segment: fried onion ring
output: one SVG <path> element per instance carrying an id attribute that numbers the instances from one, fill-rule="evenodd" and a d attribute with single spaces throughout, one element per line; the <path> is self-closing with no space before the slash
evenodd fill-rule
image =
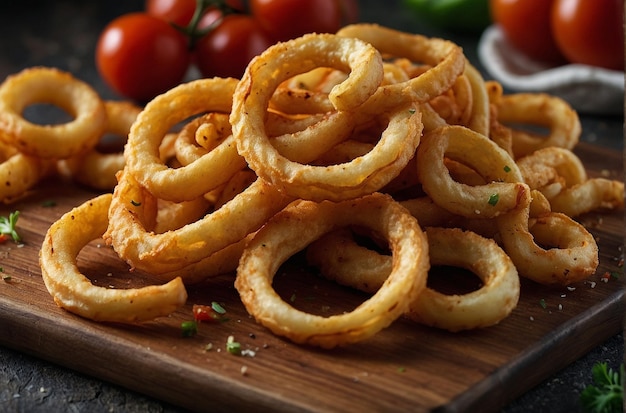
<path id="1" fill-rule="evenodd" d="M 158 234 L 151 231 L 157 211 L 155 206 L 157 199 L 136 181 L 125 169 L 120 173 L 109 211 L 109 225 L 103 237 L 107 244 L 112 245 L 114 249 L 130 266 L 156 275 L 176 270 L 199 261 L 228 246 L 239 241 L 262 226 L 269 218 L 293 200 L 278 191 L 264 181 L 259 179 L 220 208 L 208 214 L 200 220 L 188 224 L 178 229 Z"/>
<path id="2" fill-rule="evenodd" d="M 497 243 L 493 240 L 459 228 L 446 228 L 429 227 L 425 229 L 428 242 L 431 268 L 435 266 L 447 266 L 467 269 L 478 276 L 483 282 L 479 289 L 463 294 L 445 294 L 427 286 L 412 303 L 405 316 L 419 323 L 455 332 L 465 330 L 492 326 L 506 318 L 516 306 L 519 299 L 520 285 L 518 273 L 512 261 Z M 309 263 L 319 268 L 322 275 L 341 284 L 367 292 L 376 291 L 389 275 L 391 267 L 391 257 L 358 244 L 350 231 L 338 230 L 324 236 L 307 248 L 307 259 Z"/>
<path id="3" fill-rule="evenodd" d="M 238 89 L 243 101 L 247 100 L 249 95 L 254 95 L 260 103 L 257 108 L 265 112 L 272 96 L 282 82 L 293 76 L 308 72 L 319 67 L 327 67 L 351 71 L 345 80 L 333 86 L 328 94 L 328 98 L 336 110 L 348 110 L 355 109 L 363 103 L 375 92 L 382 81 L 384 74 L 382 59 L 378 51 L 372 45 L 357 39 L 351 39 L 330 34 L 308 34 L 301 37 L 285 42 L 275 44 L 253 59 L 248 65 Z M 250 76 L 254 77 L 255 82 L 251 81 Z M 235 115 L 239 111 L 234 109 Z"/>
<path id="4" fill-rule="evenodd" d="M 468 217 L 494 217 L 517 206 L 519 194 L 523 190 L 522 177 L 518 167 L 508 153 L 486 137 L 463 126 L 445 126 L 425 135 L 417 150 L 417 171 L 425 192 L 440 206 L 456 214 Z M 474 186 L 454 181 L 444 161 L 446 157 L 469 165 L 485 179 L 486 184 Z"/>
<path id="5" fill-rule="evenodd" d="M 100 190 L 112 190 L 117 183 L 116 174 L 124 168 L 125 163 L 122 145 L 118 151 L 101 151 L 97 146 L 83 154 L 62 161 L 62 167 L 67 168 L 71 177 L 81 184 Z M 104 101 L 107 115 L 107 127 L 101 139 L 110 134 L 122 138 L 125 145 L 130 129 L 142 109 L 131 102 L 119 101 Z"/>
<path id="6" fill-rule="evenodd" d="M 463 71 L 466 60 L 460 47 L 452 42 L 437 38 L 429 38 L 421 35 L 407 33 L 373 24 L 353 24 L 344 27 L 338 31 L 337 35 L 352 38 L 358 38 L 372 45 L 384 56 L 391 56 L 399 58 L 405 58 L 414 63 L 425 63 L 431 67 L 420 75 L 403 82 L 381 86 L 373 97 L 369 99 L 368 106 L 373 106 L 379 109 L 383 107 L 387 108 L 405 104 L 409 102 L 426 102 L 448 90 Z"/>
<path id="7" fill-rule="evenodd" d="M 33 67 L 7 77 L 0 87 L 0 139 L 6 143 L 13 145 L 21 152 L 31 156 L 49 159 L 65 159 L 82 153 L 94 147 L 106 127 L 106 112 L 104 104 L 97 92 L 89 85 L 67 73 L 54 68 Z M 23 117 L 23 110 L 31 104 L 55 104 L 74 118 L 69 122 L 56 125 L 39 125 L 30 122 Z"/>
<path id="8" fill-rule="evenodd" d="M 624 183 L 616 180 L 612 180 L 604 178 L 591 178 L 584 182 L 564 189 L 554 196 L 548 199 L 553 211 L 563 213 L 570 217 L 576 217 L 585 213 L 600 209 L 614 210 L 623 208 L 624 204 Z"/>
<path id="9" fill-rule="evenodd" d="M 584 166 L 582 162 L 572 151 L 558 147 L 548 147 L 539 149 L 528 155 L 518 159 L 516 162 L 523 176 L 524 182 L 528 184 L 532 189 L 540 189 L 545 186 L 556 181 L 561 182 L 566 187 L 585 182 L 587 179 L 587 174 Z"/>
<path id="10" fill-rule="evenodd" d="M 546 285 L 568 285 L 585 279 L 594 273 L 599 263 L 598 248 L 594 237 L 579 223 L 564 214 L 554 212 L 531 219 L 529 215 L 531 200 L 531 190 L 526 186 L 526 190 L 521 193 L 519 205 L 511 211 L 496 218 L 503 247 L 515 264 L 521 276 Z"/>
<path id="11" fill-rule="evenodd" d="M 398 174 L 413 156 L 420 140 L 422 127 L 420 112 L 410 107 L 400 107 L 390 114 L 380 115 L 389 118 L 388 126 L 382 133 L 381 138 L 371 151 L 364 155 L 345 163 L 322 166 L 303 164 L 289 159 L 281 154 L 272 144 L 263 129 L 262 123 L 263 115 L 252 102 L 245 101 L 239 106 L 239 100 L 246 97 L 237 93 L 235 99 L 237 109 L 233 111 L 233 132 L 236 138 L 239 151 L 248 162 L 250 167 L 261 177 L 292 196 L 304 199 L 318 201 L 326 199 L 338 201 L 361 196 L 379 190 Z M 255 92 L 246 96 L 256 96 Z"/>
<path id="12" fill-rule="evenodd" d="M 256 235 L 243 253 L 237 272 L 235 285 L 247 310 L 258 322 L 275 333 L 298 343 L 330 348 L 364 340 L 386 327 L 405 312 L 410 304 L 425 287 L 426 277 L 429 268 L 427 240 L 417 222 L 408 212 L 388 196 L 380 194 L 372 194 L 359 199 L 334 203 L 327 201 L 318 204 L 308 201 L 294 203 L 273 217 Z M 390 275 L 377 292 L 351 312 L 325 317 L 299 311 L 281 299 L 272 287 L 272 281 L 279 266 L 291 256 L 325 233 L 345 225 L 359 225 L 370 229 L 386 238 L 390 245 L 393 263 Z"/>
<path id="13" fill-rule="evenodd" d="M 245 160 L 238 154 L 233 140 L 227 138 L 216 147 L 193 162 L 179 168 L 171 168 L 161 160 L 159 147 L 164 137 L 173 126 L 186 119 L 199 114 L 209 112 L 229 113 L 231 109 L 233 91 L 238 82 L 231 78 L 212 78 L 193 81 L 179 85 L 150 101 L 139 115 L 130 132 L 125 152 L 126 163 L 129 172 L 157 198 L 179 202 L 196 199 L 227 181 L 235 172 L 245 167 Z"/>
<path id="14" fill-rule="evenodd" d="M 71 312 L 96 321 L 131 323 L 150 320 L 162 316 L 167 316 L 186 302 L 187 295 L 183 282 L 179 277 L 163 285 L 126 289 L 109 289 L 93 285 L 90 280 L 81 273 L 77 266 L 77 256 L 86 244 L 102 235 L 107 227 L 107 212 L 112 198 L 111 194 L 105 194 L 89 200 L 65 214 L 48 229 L 40 253 L 40 263 L 44 283 L 57 305 Z"/>
<path id="15" fill-rule="evenodd" d="M 18 152 L 13 146 L 0 142 L 0 201 L 6 203 L 10 203 L 23 196 L 40 181 L 40 179 L 52 171 L 53 167 L 53 161 L 47 161 Z"/>
<path id="16" fill-rule="evenodd" d="M 480 236 L 472 232 L 454 228 L 427 228 L 426 232 L 429 244 L 431 266 L 441 265 L 465 268 L 478 276 L 483 283 L 479 289 L 463 294 L 454 294 L 450 295 L 439 292 L 432 288 L 427 288 L 411 305 L 407 317 L 420 323 L 454 332 L 471 329 L 493 326 L 506 318 L 517 305 L 520 293 L 520 280 L 515 266 L 510 258 L 495 241 Z"/>
<path id="17" fill-rule="evenodd" d="M 576 111 L 565 101 L 558 97 L 540 93 L 516 93 L 502 95 L 498 100 L 497 106 L 498 120 L 505 125 L 525 125 L 533 127 L 544 127 L 549 128 L 549 133 L 533 132 L 517 127 L 512 129 L 513 133 L 513 150 L 516 158 L 527 155 L 538 149 L 553 146 L 571 150 L 578 143 L 581 132 L 581 125 Z"/>

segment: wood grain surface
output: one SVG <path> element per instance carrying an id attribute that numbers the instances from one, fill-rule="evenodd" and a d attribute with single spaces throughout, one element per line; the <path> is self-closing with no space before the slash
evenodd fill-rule
<path id="1" fill-rule="evenodd" d="M 329 351 L 295 345 L 275 336 L 254 322 L 244 309 L 233 286 L 233 275 L 224 275 L 189 288 L 188 305 L 171 316 L 134 326 L 100 324 L 77 317 L 57 307 L 43 284 L 38 263 L 39 249 L 48 226 L 72 207 L 95 195 L 70 183 L 50 179 L 18 203 L 0 208 L 2 216 L 17 208 L 22 212 L 17 225 L 25 243 L 19 247 L 10 242 L 0 245 L 0 266 L 11 279 L 0 283 L 0 344 L 5 345 L 191 410 L 216 412 L 249 409 L 278 412 L 315 411 L 474 411 L 493 412 L 620 330 L 624 319 L 624 292 L 620 280 L 600 281 L 605 271 L 620 271 L 624 231 L 623 212 L 592 213 L 580 219 L 599 240 L 601 265 L 596 275 L 572 288 L 550 288 L 523 281 L 520 303 L 511 316 L 497 326 L 481 330 L 452 334 L 399 320 L 367 342 Z M 346 311 L 363 301 L 364 295 L 329 283 L 306 269 L 298 255 L 284 265 L 276 277 L 276 287 L 286 299 L 294 298 L 294 306 L 322 314 Z M 99 240 L 93 241 L 79 254 L 79 268 L 97 285 L 121 288 L 152 283 L 149 276 L 129 272 L 127 266 Z M 622 177 L 622 154 L 582 143 L 576 148 L 592 176 Z M 192 319 L 191 304 L 208 304 L 216 300 L 227 309 L 227 322 L 200 325 L 196 337 L 182 338 L 180 322 Z M 229 335 L 242 344 L 248 355 L 236 356 L 226 352 L 225 345 Z"/>

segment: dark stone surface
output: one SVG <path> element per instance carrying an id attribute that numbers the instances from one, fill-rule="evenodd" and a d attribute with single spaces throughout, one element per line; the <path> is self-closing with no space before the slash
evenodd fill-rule
<path id="1" fill-rule="evenodd" d="M 40 65 L 52 66 L 69 71 L 91 84 L 106 98 L 116 97 L 101 81 L 94 66 L 94 47 L 98 34 L 107 22 L 117 15 L 142 8 L 143 2 L 138 0 L 126 1 L 121 0 L 90 2 L 75 0 L 44 1 L 28 0 L 17 1 L 5 0 L 0 3 L 0 79 L 25 67 Z M 0 412 L 91 412 L 95 413 L 124 412 L 182 412 L 181 409 L 127 390 L 111 383 L 104 382 L 10 349 L 0 347 Z M 579 412 L 578 394 L 591 381 L 591 367 L 595 362 L 605 361 L 615 368 L 623 361 L 624 337 L 620 334 L 611 338 L 565 369 L 557 373 L 503 409 L 505 413 L 532 412 Z M 476 38 L 440 32 L 418 25 L 410 14 L 402 10 L 398 1 L 361 0 L 361 19 L 405 30 L 446 37 L 462 45 L 468 58 L 479 67 L 475 53 Z M 622 118 L 583 117 L 583 140 L 622 149 Z"/>

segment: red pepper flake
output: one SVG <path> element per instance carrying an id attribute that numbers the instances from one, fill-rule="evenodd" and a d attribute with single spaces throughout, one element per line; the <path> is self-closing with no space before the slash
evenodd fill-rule
<path id="1" fill-rule="evenodd" d="M 226 312 L 222 306 L 215 302 L 210 305 L 206 305 L 194 304 L 192 309 L 195 321 L 220 322 L 225 320 L 224 316 Z"/>

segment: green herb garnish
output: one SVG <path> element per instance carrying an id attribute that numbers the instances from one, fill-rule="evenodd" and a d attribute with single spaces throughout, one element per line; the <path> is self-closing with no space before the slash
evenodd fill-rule
<path id="1" fill-rule="evenodd" d="M 183 337 L 191 337 L 196 335 L 197 333 L 197 323 L 194 321 L 185 321 L 181 323 L 181 328 Z"/>
<path id="2" fill-rule="evenodd" d="M 225 314 L 226 312 L 226 310 L 218 303 L 214 301 L 211 304 L 211 308 L 217 313 L 221 315 Z"/>
<path id="3" fill-rule="evenodd" d="M 241 344 L 238 342 L 234 341 L 234 337 L 233 336 L 229 336 L 227 340 L 226 346 L 226 350 L 231 354 L 237 355 L 241 355 Z"/>
<path id="4" fill-rule="evenodd" d="M 489 198 L 488 202 L 490 205 L 494 206 L 498 203 L 499 199 L 499 194 L 495 193 L 496 194 L 491 194 Z"/>
<path id="5" fill-rule="evenodd" d="M 10 213 L 8 217 L 0 217 L 0 234 L 8 235 L 12 238 L 14 242 L 18 243 L 21 242 L 21 238 L 17 231 L 16 226 L 20 212 L 19 211 L 15 211 Z"/>
<path id="6" fill-rule="evenodd" d="M 620 365 L 619 371 L 614 371 L 606 365 L 607 363 L 602 362 L 595 364 L 592 368 L 592 375 L 594 384 L 587 386 L 580 395 L 580 400 L 582 404 L 584 411 L 591 413 L 614 413 L 623 412 L 623 405 L 624 389 L 622 380 L 624 377 L 624 364 Z"/>

